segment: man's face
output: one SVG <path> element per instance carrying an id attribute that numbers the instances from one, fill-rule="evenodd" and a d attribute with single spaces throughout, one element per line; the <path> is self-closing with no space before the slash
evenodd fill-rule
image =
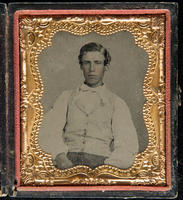
<path id="1" fill-rule="evenodd" d="M 104 72 L 105 72 L 104 59 L 105 59 L 103 53 L 102 53 L 98 51 L 88 51 L 90 52 L 86 52 L 82 57 L 82 61 L 81 68 L 83 72 L 85 79 L 86 84 L 91 87 L 96 87 L 100 85 L 102 85 L 103 81 Z"/>

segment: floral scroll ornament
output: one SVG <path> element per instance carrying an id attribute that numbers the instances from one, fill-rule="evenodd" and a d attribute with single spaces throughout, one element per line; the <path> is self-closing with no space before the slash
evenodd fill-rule
<path id="1" fill-rule="evenodd" d="M 165 23 L 165 16 L 161 15 L 155 16 L 151 15 L 137 16 L 109 16 L 105 15 L 89 16 L 78 16 L 67 17 L 61 16 L 47 18 L 38 16 L 30 17 L 22 16 L 19 21 L 20 39 L 21 71 L 21 185 L 64 185 L 68 184 L 79 185 L 77 184 L 92 185 L 155 185 L 162 186 L 166 184 L 165 171 L 165 131 L 164 127 L 165 119 L 165 87 L 164 64 L 164 51 L 165 33 L 164 29 Z M 38 135 L 43 116 L 43 109 L 40 100 L 43 94 L 43 85 L 39 71 L 38 64 L 38 57 L 41 51 L 51 45 L 52 37 L 59 31 L 66 31 L 76 35 L 86 35 L 93 31 L 101 35 L 109 35 L 121 31 L 128 31 L 132 33 L 135 39 L 135 44 L 147 51 L 149 58 L 149 64 L 144 81 L 143 92 L 146 99 L 143 109 L 143 115 L 149 137 L 149 142 L 147 147 L 144 152 L 137 154 L 134 164 L 128 169 L 124 170 L 111 166 L 105 165 L 97 167 L 93 170 L 86 166 L 79 166 L 64 170 L 60 170 L 54 167 L 50 155 L 41 150 L 38 143 Z M 158 114 L 152 112 L 152 108 L 158 110 Z"/>

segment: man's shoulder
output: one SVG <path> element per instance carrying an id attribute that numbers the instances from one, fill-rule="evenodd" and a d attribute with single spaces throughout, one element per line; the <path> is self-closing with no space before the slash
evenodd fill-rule
<path id="1" fill-rule="evenodd" d="M 72 92 L 72 90 L 64 90 L 58 97 L 57 99 L 61 99 L 66 98 L 70 96 Z"/>
<path id="2" fill-rule="evenodd" d="M 66 102 L 68 102 L 70 97 L 72 93 L 72 90 L 64 90 L 57 98 L 54 104 L 54 107 L 58 105 L 62 105 L 61 104 L 63 105 L 68 103 Z"/>
<path id="3" fill-rule="evenodd" d="M 110 98 L 115 102 L 121 102 L 122 104 L 126 104 L 124 100 L 125 99 L 123 99 L 115 93 L 110 90 L 106 88 L 106 93 L 109 97 Z"/>
<path id="4" fill-rule="evenodd" d="M 110 96 L 109 100 L 110 98 L 111 100 L 111 104 L 115 107 L 113 107 L 116 112 L 114 113 L 120 113 L 120 116 L 124 116 L 131 115 L 130 112 L 129 106 L 128 105 L 125 100 L 116 94 L 112 92 L 109 90 L 107 91 Z"/>
<path id="5" fill-rule="evenodd" d="M 74 90 L 64 90 L 61 94 L 60 96 L 64 96 L 67 97 L 71 95 L 73 91 Z"/>
<path id="6" fill-rule="evenodd" d="M 57 99 L 62 98 L 60 99 L 65 98 L 63 99 L 67 98 L 66 99 L 76 95 L 78 93 L 80 86 L 80 85 L 73 88 L 74 89 L 64 90 Z"/>

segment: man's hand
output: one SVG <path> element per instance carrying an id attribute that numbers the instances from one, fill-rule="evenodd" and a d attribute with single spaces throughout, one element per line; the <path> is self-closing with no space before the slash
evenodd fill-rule
<path id="1" fill-rule="evenodd" d="M 65 153 L 61 153 L 57 155 L 54 161 L 54 165 L 58 168 L 61 169 L 65 169 L 69 168 L 73 166 L 72 162 L 68 159 Z"/>

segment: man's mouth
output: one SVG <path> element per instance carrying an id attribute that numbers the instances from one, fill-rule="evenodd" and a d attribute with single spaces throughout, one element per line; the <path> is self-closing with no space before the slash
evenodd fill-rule
<path id="1" fill-rule="evenodd" d="M 92 75 L 88 75 L 88 77 L 96 77 L 96 75 L 90 74 Z"/>

